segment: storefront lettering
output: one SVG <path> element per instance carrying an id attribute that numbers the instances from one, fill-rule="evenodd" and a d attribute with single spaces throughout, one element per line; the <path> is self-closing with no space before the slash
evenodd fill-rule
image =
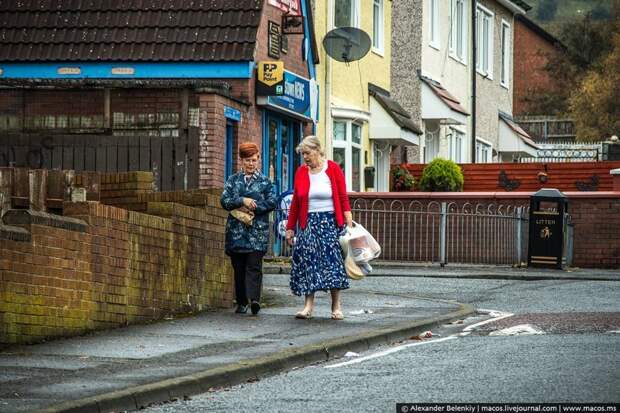
<path id="1" fill-rule="evenodd" d="M 305 96 L 304 89 L 304 84 L 300 82 L 294 81 L 296 82 L 290 82 L 286 81 L 285 84 L 285 95 L 290 96 L 296 99 L 300 100 L 304 100 Z"/>
<path id="2" fill-rule="evenodd" d="M 537 221 L 536 219 L 536 224 L 539 225 L 556 225 L 555 220 L 549 219 L 538 219 Z"/>

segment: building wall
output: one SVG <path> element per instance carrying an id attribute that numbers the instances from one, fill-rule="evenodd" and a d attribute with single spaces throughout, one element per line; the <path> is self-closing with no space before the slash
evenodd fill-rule
<path id="1" fill-rule="evenodd" d="M 470 83 L 469 71 L 471 54 L 467 53 L 467 61 L 464 63 L 457 60 L 449 54 L 449 43 L 451 27 L 450 1 L 439 1 L 439 26 L 440 30 L 439 37 L 440 42 L 439 49 L 430 46 L 430 2 L 426 0 L 423 2 L 422 37 L 422 73 L 441 83 L 449 92 L 457 98 L 465 109 L 470 111 L 471 105 Z M 467 31 L 469 34 L 470 20 L 466 18 L 471 16 L 470 11 L 471 4 L 467 1 L 465 11 Z"/>
<path id="2" fill-rule="evenodd" d="M 391 90 L 390 68 L 392 45 L 391 41 L 392 35 L 392 11 L 393 1 L 383 0 L 384 48 L 382 55 L 371 49 L 366 56 L 358 61 L 347 64 L 331 59 L 325 52 L 323 47 L 319 47 L 320 64 L 316 66 L 320 93 L 319 106 L 319 122 L 317 130 L 317 135 L 323 139 L 328 150 L 327 156 L 331 159 L 332 119 L 331 114 L 327 109 L 328 101 L 336 101 L 342 104 L 368 113 L 370 109 L 370 100 L 368 90 L 368 83 L 372 83 L 384 89 Z M 334 1 L 314 1 L 315 33 L 320 45 L 326 33 L 333 28 L 333 13 Z M 372 39 L 373 27 L 373 0 L 358 0 L 360 7 L 359 28 L 366 32 Z M 369 139 L 369 129 L 368 124 L 364 123 L 362 129 L 362 151 L 368 153 L 368 166 L 373 164 L 373 156 Z M 362 153 L 362 173 L 364 166 L 364 154 Z M 328 99 L 327 93 L 332 94 Z"/>
<path id="3" fill-rule="evenodd" d="M 493 149 L 497 151 L 499 140 L 499 118 L 498 111 L 501 110 L 512 115 L 512 93 L 513 87 L 512 70 L 508 70 L 511 75 L 508 89 L 500 85 L 501 67 L 501 25 L 502 19 L 509 23 L 511 30 L 511 39 L 513 39 L 514 25 L 512 13 L 494 1 L 484 0 L 478 2 L 494 14 L 493 35 L 493 78 L 485 78 L 483 74 L 478 73 L 477 77 L 476 130 L 476 135 L 481 138 L 493 143 Z M 512 41 L 510 41 L 508 46 L 512 48 Z M 507 54 L 512 57 L 512 50 Z"/>
<path id="4" fill-rule="evenodd" d="M 415 123 L 423 127 L 421 120 L 421 83 L 418 77 L 418 73 L 422 67 L 422 25 L 418 23 L 423 21 L 423 0 L 403 0 L 392 3 L 392 26 L 391 89 L 392 97 L 401 104 L 410 115 Z M 419 151 L 411 151 L 410 157 L 404 147 L 395 147 L 392 153 L 392 163 L 399 163 L 408 161 L 419 162 Z"/>
<path id="5" fill-rule="evenodd" d="M 470 2 L 465 2 L 465 23 L 468 33 L 466 46 L 467 50 L 465 62 L 461 62 L 451 55 L 449 47 L 451 28 L 451 9 L 450 1 L 440 1 L 438 9 L 439 13 L 439 48 L 430 45 L 430 1 L 424 0 L 423 5 L 422 34 L 422 74 L 429 77 L 438 82 L 456 98 L 467 111 L 471 113 L 471 77 L 470 22 Z M 446 127 L 441 127 L 438 132 L 440 143 L 438 156 L 444 158 L 450 158 L 449 143 L 446 137 L 449 131 Z M 465 141 L 462 148 L 463 159 L 470 159 L 469 146 L 466 142 L 471 134 L 471 118 L 468 116 L 466 124 L 454 126 L 465 134 Z M 430 125 L 423 123 L 425 129 Z"/>
<path id="6" fill-rule="evenodd" d="M 513 106 L 513 113 L 515 116 L 526 115 L 538 115 L 543 114 L 532 112 L 528 98 L 533 95 L 553 91 L 557 86 L 554 80 L 544 69 L 548 61 L 548 56 L 558 52 L 554 44 L 542 37 L 519 20 L 515 18 L 514 55 L 514 68 L 513 73 L 514 83 Z"/>

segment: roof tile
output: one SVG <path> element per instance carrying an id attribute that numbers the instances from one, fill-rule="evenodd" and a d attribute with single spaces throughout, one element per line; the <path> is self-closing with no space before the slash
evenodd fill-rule
<path id="1" fill-rule="evenodd" d="M 22 0 L 18 1 L 0 1 L 0 61 L 52 61 L 56 60 L 75 61 L 109 60 L 128 61 L 226 61 L 253 60 L 257 32 L 264 0 L 125 0 L 121 2 L 114 0 Z"/>

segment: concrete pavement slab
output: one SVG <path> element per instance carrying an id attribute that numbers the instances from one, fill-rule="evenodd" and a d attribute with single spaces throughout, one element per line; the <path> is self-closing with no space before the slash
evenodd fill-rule
<path id="1" fill-rule="evenodd" d="M 355 283 L 343 294 L 344 322 L 330 320 L 329 294 L 317 294 L 315 317 L 310 320 L 297 320 L 293 316 L 302 304 L 302 298 L 294 297 L 288 289 L 288 277 L 283 275 L 265 275 L 264 306 L 259 316 L 233 314 L 233 310 L 209 311 L 185 318 L 166 320 L 148 325 L 129 327 L 35 345 L 10 347 L 0 351 L 0 365 L 3 371 L 0 393 L 0 412 L 63 411 L 95 412 L 138 408 L 151 403 L 205 391 L 210 388 L 235 384 L 310 363 L 342 356 L 347 351 L 364 351 L 377 344 L 385 344 L 408 337 L 450 319 L 461 318 L 473 312 L 473 307 L 453 302 L 369 290 L 361 283 Z"/>

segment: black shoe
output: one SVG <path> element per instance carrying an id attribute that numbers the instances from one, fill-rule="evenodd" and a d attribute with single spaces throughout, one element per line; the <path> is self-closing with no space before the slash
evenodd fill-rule
<path id="1" fill-rule="evenodd" d="M 261 307 L 259 302 L 255 300 L 254 299 L 251 303 L 251 311 L 253 315 L 255 315 L 259 313 Z"/>
<path id="2" fill-rule="evenodd" d="M 235 311 L 235 313 L 239 314 L 243 314 L 247 313 L 248 307 L 247 305 L 238 305 Z"/>

